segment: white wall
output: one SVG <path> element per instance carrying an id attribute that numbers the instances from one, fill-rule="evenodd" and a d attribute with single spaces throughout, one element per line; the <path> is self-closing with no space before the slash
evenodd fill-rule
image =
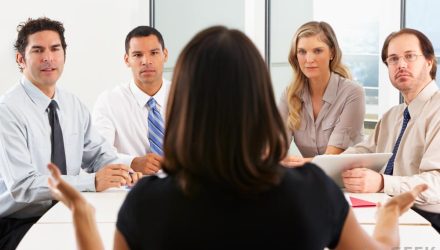
<path id="1" fill-rule="evenodd" d="M 67 90 L 77 95 L 91 109 L 98 94 L 105 90 L 129 80 L 131 76 L 130 71 L 123 62 L 125 35 L 137 25 L 149 25 L 149 0 L 84 0 L 66 1 L 44 0 L 23 0 L 21 1 L 8 1 L 0 3 L 0 29 L 2 33 L 0 40 L 0 66 L 1 70 L 0 95 L 16 83 L 21 76 L 15 62 L 15 53 L 13 46 L 17 34 L 16 29 L 17 25 L 29 17 L 35 18 L 45 16 L 63 22 L 66 30 L 65 34 L 67 45 L 66 63 L 63 74 L 58 83 Z"/>

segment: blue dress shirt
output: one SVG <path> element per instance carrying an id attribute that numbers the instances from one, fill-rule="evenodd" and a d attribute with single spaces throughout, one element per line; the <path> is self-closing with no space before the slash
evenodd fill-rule
<path id="1" fill-rule="evenodd" d="M 27 79 L 23 77 L 20 82 L 0 98 L 0 140 L 3 144 L 0 148 L 0 217 L 23 218 L 41 216 L 51 205 L 52 196 L 48 187 L 48 178 L 50 173 L 46 167 L 51 158 L 51 145 L 50 136 L 51 130 L 48 118 L 48 106 L 51 100 Z M 92 128 L 91 115 L 83 103 L 75 96 L 62 90 L 57 87 L 54 98 L 58 105 L 58 114 L 63 135 L 66 156 L 67 174 L 61 177 L 80 191 L 95 191 L 95 173 L 102 167 L 108 164 L 117 162 L 118 158 L 108 143 Z M 81 167 L 86 173 L 80 173 Z"/>

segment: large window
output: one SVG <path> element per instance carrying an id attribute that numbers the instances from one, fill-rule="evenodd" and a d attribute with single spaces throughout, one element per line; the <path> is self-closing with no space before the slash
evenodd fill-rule
<path id="1" fill-rule="evenodd" d="M 440 30 L 437 25 L 440 24 L 440 18 L 439 14 L 440 6 L 440 1 L 434 0 L 406 0 L 405 10 L 406 14 L 405 19 L 405 27 L 417 29 L 423 32 L 431 41 L 434 47 L 435 53 L 437 57 L 437 62 L 439 62 L 440 50 Z M 437 72 L 437 79 L 439 79 L 440 74 L 438 69 Z M 440 81 L 437 80 L 437 84 L 440 85 Z"/>
<path id="2" fill-rule="evenodd" d="M 261 51 L 262 55 L 269 51 L 270 69 L 273 81 L 276 98 L 279 98 L 292 79 L 292 71 L 287 59 L 293 34 L 300 25 L 311 20 L 324 21 L 330 23 L 335 30 L 343 52 L 343 61 L 350 69 L 356 81 L 364 87 L 366 95 L 366 120 L 377 121 L 386 110 L 399 103 L 399 93 L 390 83 L 386 67 L 381 61 L 380 56 L 383 42 L 388 34 L 399 29 L 401 25 L 401 0 L 375 0 L 363 1 L 341 0 L 267 0 L 270 7 L 269 18 L 270 22 L 269 33 L 270 48 L 265 52 L 265 0 L 189 0 L 185 1 L 163 0 L 149 0 L 155 2 L 155 26 L 163 33 L 166 45 L 169 50 L 169 59 L 165 68 L 165 77 L 171 79 L 174 65 L 178 55 L 183 47 L 193 35 L 202 29 L 212 25 L 223 25 L 244 31 L 254 42 Z M 412 9 L 419 14 L 433 9 L 434 0 L 429 1 L 425 0 L 425 4 Z M 430 33 L 435 32 L 434 28 L 428 25 L 428 20 L 433 20 L 433 14 L 421 19 L 426 20 L 423 25 L 431 29 Z M 408 0 L 408 6 L 411 1 L 417 6 L 418 0 Z M 408 21 L 412 14 L 407 7 Z M 422 22 L 420 18 L 414 18 L 418 23 Z M 434 44 L 440 44 L 433 39 Z"/>

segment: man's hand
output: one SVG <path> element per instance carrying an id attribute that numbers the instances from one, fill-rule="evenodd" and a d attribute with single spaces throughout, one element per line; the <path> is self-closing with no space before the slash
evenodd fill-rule
<path id="1" fill-rule="evenodd" d="M 111 164 L 102 168 L 96 173 L 95 178 L 95 183 L 96 191 L 102 191 L 112 187 L 120 187 L 124 185 L 132 186 L 142 177 L 142 173 L 135 172 L 127 166 L 122 164 Z"/>
<path id="2" fill-rule="evenodd" d="M 383 182 L 383 176 L 375 171 L 365 168 L 353 168 L 355 169 L 345 170 L 342 174 L 342 178 L 346 191 L 350 192 L 359 193 L 373 193 L 378 192 L 382 190 L 384 185 Z"/>
<path id="3" fill-rule="evenodd" d="M 131 168 L 136 171 L 142 173 L 146 175 L 152 175 L 158 172 L 161 168 L 161 164 L 163 160 L 163 157 L 153 153 L 148 153 L 147 155 L 139 157 L 134 158 L 131 164 Z"/>

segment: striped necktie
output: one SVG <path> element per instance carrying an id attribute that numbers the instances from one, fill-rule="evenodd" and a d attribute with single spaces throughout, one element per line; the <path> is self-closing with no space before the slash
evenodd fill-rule
<path id="1" fill-rule="evenodd" d="M 389 160 L 385 169 L 384 174 L 391 175 L 393 175 L 393 172 L 395 157 L 403 135 L 409 121 L 411 119 L 410 114 L 408 110 L 408 107 L 406 107 L 403 114 L 403 121 L 401 130 L 399 135 L 394 146 L 393 150 L 393 154 L 391 158 Z"/>
<path id="2" fill-rule="evenodd" d="M 164 123 L 161 115 L 158 109 L 157 110 L 156 102 L 154 98 L 150 98 L 147 103 L 148 109 L 149 107 L 148 120 L 148 137 L 150 144 L 150 148 L 153 153 L 157 154 L 162 156 L 163 155 L 162 144 L 163 146 L 164 128 Z"/>

